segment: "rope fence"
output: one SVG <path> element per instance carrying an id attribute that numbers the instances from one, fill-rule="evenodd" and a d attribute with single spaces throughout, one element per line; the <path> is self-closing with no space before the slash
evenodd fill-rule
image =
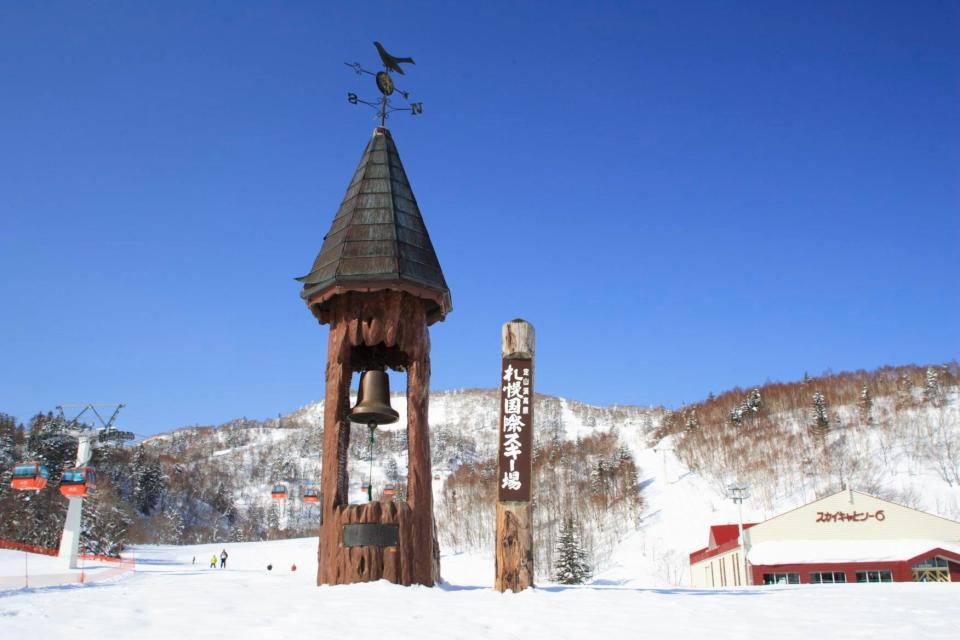
<path id="1" fill-rule="evenodd" d="M 79 557 L 82 564 L 78 569 L 66 572 L 51 573 L 30 571 L 30 554 L 57 557 L 58 550 L 31 545 L 27 545 L 7 540 L 0 539 L 0 549 L 5 549 L 24 552 L 23 573 L 15 576 L 0 576 L 0 591 L 18 589 L 37 588 L 101 582 L 113 579 L 135 570 L 135 560 L 82 553 Z M 93 562 L 95 566 L 87 567 L 86 562 Z"/>

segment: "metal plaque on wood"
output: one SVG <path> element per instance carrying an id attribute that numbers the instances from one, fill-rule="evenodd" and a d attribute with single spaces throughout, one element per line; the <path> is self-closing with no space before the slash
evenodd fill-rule
<path id="1" fill-rule="evenodd" d="M 390 547 L 398 545 L 399 537 L 399 524 L 355 523 L 357 524 L 344 524 L 343 529 L 343 547 L 370 546 Z"/>
<path id="2" fill-rule="evenodd" d="M 502 359 L 501 380 L 498 463 L 498 501 L 529 501 L 531 492 L 532 460 L 532 434 L 534 414 L 533 391 L 533 361 L 529 359 Z"/>

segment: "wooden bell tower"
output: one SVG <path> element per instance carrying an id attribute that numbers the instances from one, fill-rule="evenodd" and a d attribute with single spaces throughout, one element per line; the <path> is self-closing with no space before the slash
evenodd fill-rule
<path id="1" fill-rule="evenodd" d="M 322 464 L 322 523 L 320 528 L 318 584 L 343 584 L 384 579 L 399 584 L 432 586 L 440 579 L 439 551 L 434 522 L 428 412 L 430 349 L 428 326 L 445 318 L 452 308 L 451 296 L 390 132 L 379 126 L 373 133 L 310 273 L 299 279 L 303 284 L 302 297 L 321 324 L 329 324 Z M 347 465 L 351 426 L 348 418 L 352 373 L 375 368 L 407 373 L 407 428 L 409 461 L 406 500 L 349 505 Z"/>

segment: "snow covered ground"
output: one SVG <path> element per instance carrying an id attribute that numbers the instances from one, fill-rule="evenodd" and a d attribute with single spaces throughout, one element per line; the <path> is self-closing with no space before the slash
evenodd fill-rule
<path id="1" fill-rule="evenodd" d="M 492 590 L 493 562 L 489 557 L 463 554 L 443 557 L 442 568 L 447 583 L 440 588 L 400 587 L 383 582 L 333 587 L 315 587 L 316 538 L 270 542 L 134 548 L 138 570 L 106 583 L 0 591 L 0 638 L 45 637 L 76 637 L 157 639 L 184 638 L 256 638 L 267 634 L 276 638 L 573 638 L 639 636 L 650 638 L 840 638 L 956 638 L 960 623 L 960 584 L 883 584 L 803 585 L 708 590 L 646 588 L 616 570 L 600 575 L 592 586 L 564 587 L 546 584 L 519 594 L 500 594 Z M 24 553 L 0 550 L 0 576 L 23 575 Z M 209 569 L 210 556 L 225 547 L 230 555 L 227 570 Z M 49 558 L 29 556 L 35 571 L 58 570 Z"/>

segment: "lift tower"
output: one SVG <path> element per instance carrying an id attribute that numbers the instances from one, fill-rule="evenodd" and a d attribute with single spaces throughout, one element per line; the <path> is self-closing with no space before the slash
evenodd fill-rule
<path id="1" fill-rule="evenodd" d="M 86 467 L 92 458 L 94 448 L 105 444 L 134 439 L 134 434 L 130 432 L 118 431 L 113 425 L 119 412 L 125 405 L 121 403 L 108 405 L 98 404 L 74 405 L 62 405 L 57 407 L 62 420 L 67 423 L 66 432 L 79 441 L 75 467 Z M 69 505 L 60 544 L 58 556 L 60 564 L 65 568 L 76 569 L 82 525 L 82 514 L 83 496 L 68 496 Z M 78 421 L 89 411 L 100 421 L 100 427 L 91 427 Z M 68 423 L 64 414 L 65 408 L 83 407 L 78 414 Z M 113 407 L 114 411 L 108 420 L 104 420 L 96 407 Z"/>

